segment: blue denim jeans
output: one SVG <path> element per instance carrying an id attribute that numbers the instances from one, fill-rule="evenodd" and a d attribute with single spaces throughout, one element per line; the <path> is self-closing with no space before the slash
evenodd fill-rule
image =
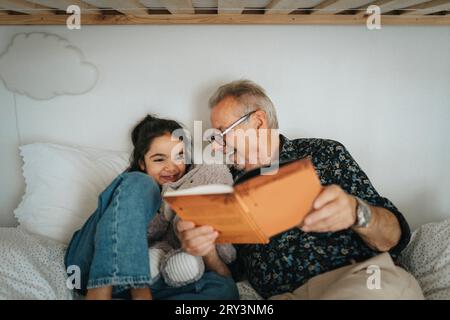
<path id="1" fill-rule="evenodd" d="M 110 285 L 113 285 L 113 297 L 124 297 L 129 288 L 137 288 L 149 286 L 155 299 L 238 299 L 237 288 L 232 278 L 223 277 L 213 272 L 206 272 L 201 279 L 194 283 L 180 288 L 168 287 L 162 279 L 151 283 L 150 273 L 147 234 L 147 226 L 156 214 L 161 204 L 161 197 L 159 185 L 149 175 L 139 172 L 126 172 L 119 175 L 99 196 L 98 207 L 81 229 L 75 232 L 67 249 L 65 260 L 66 267 L 73 265 L 78 266 L 81 272 L 81 293 L 85 294 L 87 289 Z"/>

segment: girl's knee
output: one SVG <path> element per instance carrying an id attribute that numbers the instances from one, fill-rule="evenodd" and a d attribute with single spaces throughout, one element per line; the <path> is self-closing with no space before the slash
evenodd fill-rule
<path id="1" fill-rule="evenodd" d="M 144 173 L 135 171 L 136 172 L 127 172 L 122 174 L 122 184 L 124 185 L 128 192 L 145 194 L 146 196 L 151 195 L 160 196 L 160 189 L 158 184 L 155 179 L 148 175 Z"/>
<path id="2" fill-rule="evenodd" d="M 134 186 L 138 189 L 146 188 L 160 192 L 159 191 L 159 187 L 156 181 L 152 177 L 145 173 L 137 171 L 132 171 L 134 172 L 126 172 L 121 174 L 123 181 L 123 182 L 127 182 L 129 185 Z"/>
<path id="3" fill-rule="evenodd" d="M 121 205 L 124 205 L 128 207 L 127 214 L 140 214 L 142 210 L 150 219 L 160 207 L 162 200 L 159 186 L 155 180 L 147 174 L 139 172 L 128 172 L 122 174 L 122 180 L 119 187 L 120 201 Z"/>

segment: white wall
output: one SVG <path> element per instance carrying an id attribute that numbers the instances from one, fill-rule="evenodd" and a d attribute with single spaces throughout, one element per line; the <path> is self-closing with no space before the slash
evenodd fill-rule
<path id="1" fill-rule="evenodd" d="M 89 61 L 97 65 L 100 75 L 97 86 L 89 93 L 78 96 L 62 96 L 46 101 L 38 101 L 15 94 L 21 140 L 23 144 L 39 141 L 47 141 L 123 150 L 129 150 L 129 132 L 132 125 L 147 112 L 173 117 L 192 127 L 194 119 L 208 120 L 207 98 L 218 84 L 238 78 L 250 78 L 265 87 L 277 107 L 282 131 L 291 138 L 308 137 L 332 138 L 345 144 L 354 157 L 369 176 L 379 192 L 393 201 L 405 215 L 414 228 L 423 223 L 450 217 L 450 129 L 450 27 L 385 27 L 377 31 L 369 31 L 363 26 L 116 26 L 88 27 L 71 31 L 63 27 L 2 27 L 0 31 L 0 52 L 4 50 L 14 34 L 21 32 L 42 31 L 54 33 L 66 38 L 82 50 Z M 14 107 L 14 96 L 0 83 L 0 226 L 16 225 L 12 212 L 20 201 L 24 188 L 17 148 L 19 143 Z"/>

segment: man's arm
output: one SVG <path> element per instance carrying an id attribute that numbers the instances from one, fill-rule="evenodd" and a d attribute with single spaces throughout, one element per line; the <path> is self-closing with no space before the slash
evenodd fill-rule
<path id="1" fill-rule="evenodd" d="M 329 232 L 352 228 L 368 246 L 379 251 L 389 251 L 394 256 L 398 255 L 410 239 L 410 230 L 408 224 L 403 216 L 389 200 L 380 196 L 371 183 L 367 176 L 343 145 L 333 140 L 324 140 L 320 142 L 319 148 L 314 151 L 313 160 L 319 171 L 322 183 L 326 186 L 314 203 L 313 210 L 305 220 L 305 224 L 301 227 L 303 231 Z M 360 228 L 352 227 L 356 219 L 356 209 L 357 203 L 355 195 L 369 204 L 372 212 L 372 220 L 367 228 Z"/>
<path id="2" fill-rule="evenodd" d="M 372 213 L 372 220 L 367 228 L 359 228 L 353 227 L 353 230 L 359 234 L 366 244 L 375 249 L 382 252 L 386 252 L 388 251 L 398 244 L 401 237 L 401 229 L 398 221 L 394 214 L 385 208 L 381 207 L 370 206 Z"/>
<path id="3" fill-rule="evenodd" d="M 351 227 L 354 231 L 358 233 L 367 245 L 376 250 L 383 252 L 388 251 L 392 248 L 399 242 L 401 235 L 401 229 L 398 221 L 395 215 L 385 208 L 374 206 L 370 206 L 372 213 L 372 218 L 370 224 L 365 228 L 361 228 L 353 227 L 356 220 L 356 210 L 357 202 L 355 198 L 345 192 L 342 188 L 337 185 L 331 185 L 325 187 L 313 204 L 313 211 L 305 218 L 304 224 L 299 227 L 306 232 L 334 232 L 346 229 Z"/>

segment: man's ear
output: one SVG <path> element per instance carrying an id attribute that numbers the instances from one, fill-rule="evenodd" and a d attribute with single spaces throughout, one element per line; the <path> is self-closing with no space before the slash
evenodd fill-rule
<path id="1" fill-rule="evenodd" d="M 257 129 L 263 129 L 268 127 L 267 120 L 267 114 L 263 110 L 259 110 L 255 112 L 255 118 L 256 118 Z"/>

